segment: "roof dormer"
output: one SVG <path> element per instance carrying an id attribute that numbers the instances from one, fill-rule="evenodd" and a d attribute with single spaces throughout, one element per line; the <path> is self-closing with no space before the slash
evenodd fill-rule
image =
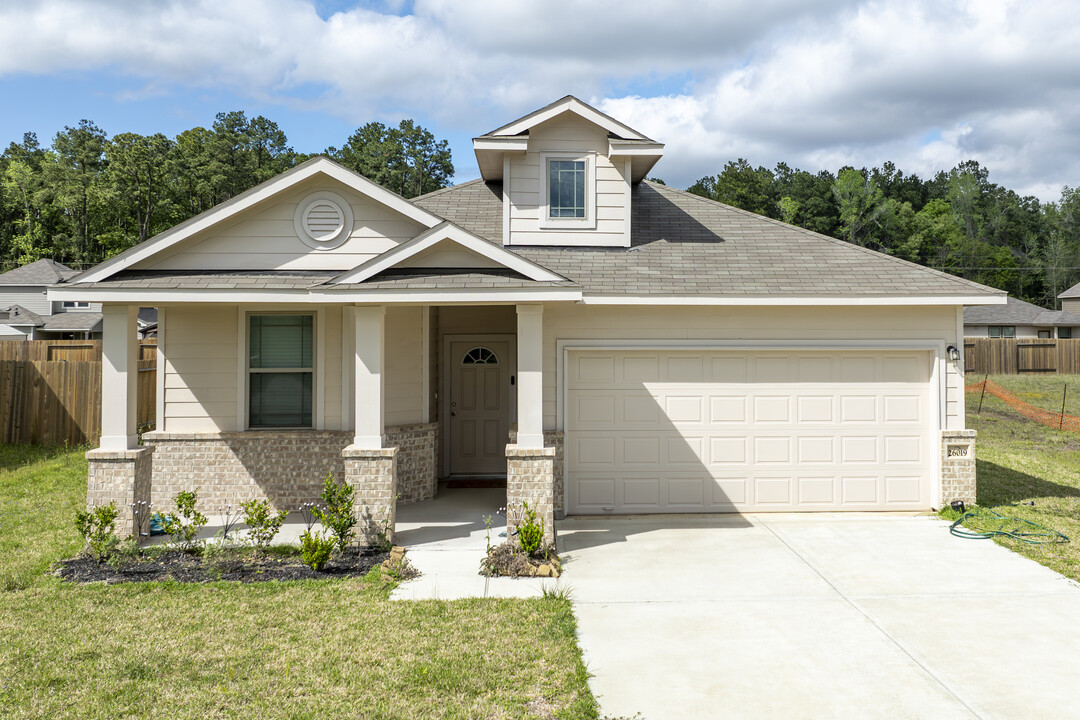
<path id="1" fill-rule="evenodd" d="M 504 245 L 630 246 L 630 187 L 643 179 L 663 154 L 664 146 L 573 97 L 569 96 L 473 140 L 474 149 L 484 181 L 503 183 Z"/>

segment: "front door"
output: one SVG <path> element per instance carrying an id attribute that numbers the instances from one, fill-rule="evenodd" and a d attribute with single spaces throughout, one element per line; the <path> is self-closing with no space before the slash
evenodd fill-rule
<path id="1" fill-rule="evenodd" d="M 508 442 L 511 362 L 509 341 L 469 341 L 455 340 L 450 343 L 448 370 L 450 390 L 448 413 L 450 460 L 450 474 L 455 475 L 506 475 L 505 447 Z"/>

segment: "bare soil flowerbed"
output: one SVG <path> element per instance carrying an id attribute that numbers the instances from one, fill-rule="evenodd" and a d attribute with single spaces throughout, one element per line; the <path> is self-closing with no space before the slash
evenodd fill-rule
<path id="1" fill-rule="evenodd" d="M 56 574 L 64 580 L 79 583 L 102 582 L 113 583 L 161 581 L 170 580 L 186 583 L 202 583 L 223 580 L 243 583 L 338 578 L 363 576 L 388 558 L 388 552 L 352 549 L 343 555 L 335 555 L 321 571 L 316 571 L 302 563 L 298 555 L 283 555 L 279 553 L 239 553 L 208 561 L 197 555 L 177 550 L 167 550 L 124 560 L 113 567 L 86 555 L 80 555 L 58 563 Z"/>

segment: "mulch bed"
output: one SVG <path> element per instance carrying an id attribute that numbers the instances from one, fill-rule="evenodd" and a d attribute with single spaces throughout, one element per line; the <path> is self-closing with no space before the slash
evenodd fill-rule
<path id="1" fill-rule="evenodd" d="M 81 555 L 58 563 L 56 574 L 64 580 L 80 583 L 101 582 L 111 583 L 162 581 L 171 580 L 186 583 L 202 583 L 223 580 L 243 583 L 356 577 L 365 575 L 389 557 L 387 552 L 353 550 L 341 556 L 335 555 L 321 571 L 315 571 L 302 563 L 299 556 L 287 557 L 265 554 L 244 555 L 206 562 L 199 556 L 176 550 L 171 550 L 127 561 L 117 569 L 104 563 L 100 564 L 91 557 Z"/>

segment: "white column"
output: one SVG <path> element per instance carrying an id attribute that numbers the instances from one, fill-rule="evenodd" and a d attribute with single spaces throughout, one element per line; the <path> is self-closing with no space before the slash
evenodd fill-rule
<path id="1" fill-rule="evenodd" d="M 384 422 L 383 417 L 383 379 L 385 332 L 385 306 L 357 306 L 355 310 L 355 333 L 354 430 L 353 444 L 356 448 L 375 449 L 383 447 Z"/>
<path id="2" fill-rule="evenodd" d="M 125 450 L 137 447 L 137 363 L 138 355 L 137 322 L 138 306 L 104 305 L 103 310 L 102 416 L 100 448 L 104 450 Z"/>
<path id="3" fill-rule="evenodd" d="M 539 305 L 517 305 L 517 312 L 517 446 L 524 448 L 543 448 L 543 384 L 542 375 L 543 307 Z"/>

